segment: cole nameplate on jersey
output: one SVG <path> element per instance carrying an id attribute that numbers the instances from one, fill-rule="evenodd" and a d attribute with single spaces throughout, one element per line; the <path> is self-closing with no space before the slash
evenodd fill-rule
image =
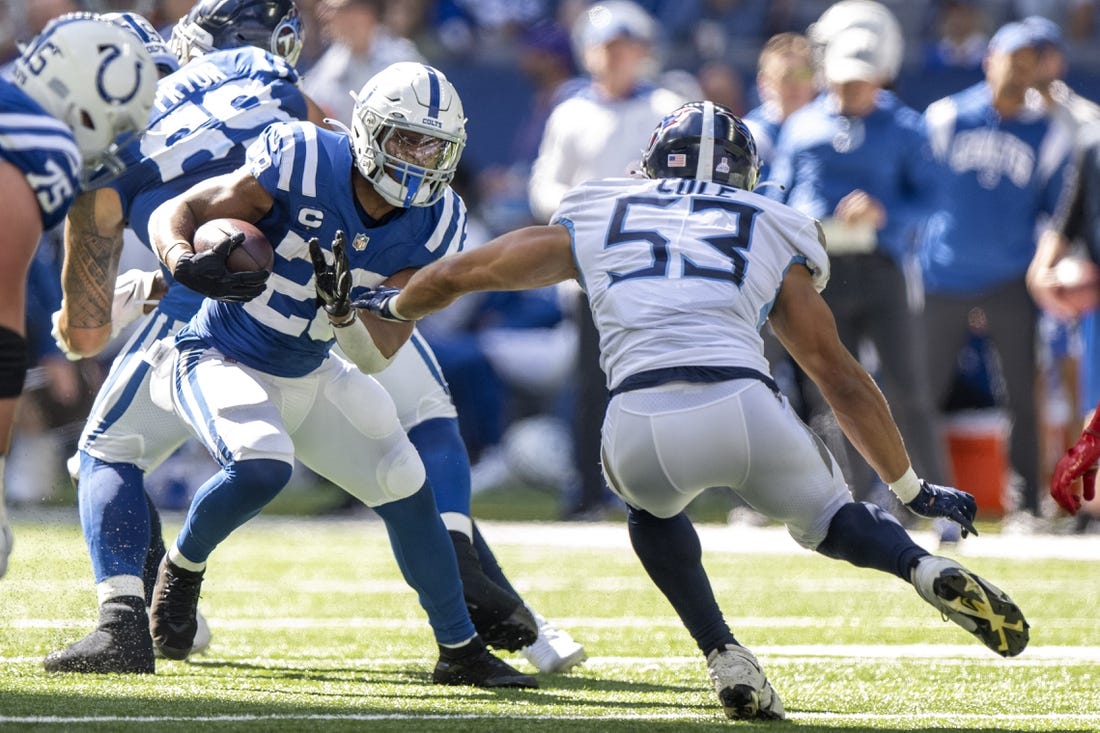
<path id="1" fill-rule="evenodd" d="M 353 248 L 357 251 L 364 251 L 369 242 L 369 237 L 362 233 L 358 233 L 353 240 Z"/>

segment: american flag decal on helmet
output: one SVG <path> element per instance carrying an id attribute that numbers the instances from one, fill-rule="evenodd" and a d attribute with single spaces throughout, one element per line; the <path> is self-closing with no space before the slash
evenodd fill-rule
<path id="1" fill-rule="evenodd" d="M 687 164 L 687 156 L 682 153 L 672 153 L 667 156 L 666 166 L 674 168 L 677 167 L 685 167 Z"/>

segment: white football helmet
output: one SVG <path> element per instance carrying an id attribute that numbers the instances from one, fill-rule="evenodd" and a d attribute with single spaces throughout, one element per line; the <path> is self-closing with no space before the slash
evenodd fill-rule
<path id="1" fill-rule="evenodd" d="M 175 55 L 169 48 L 163 37 L 159 33 L 145 17 L 137 13 L 128 11 L 102 14 L 101 18 L 127 30 L 136 36 L 142 43 L 153 59 L 162 75 L 167 75 L 179 69 L 179 63 Z"/>
<path id="2" fill-rule="evenodd" d="M 12 81 L 52 116 L 66 124 L 72 131 L 84 161 L 82 179 L 83 186 L 100 185 L 122 173 L 123 167 L 116 151 L 147 128 L 159 73 L 150 54 L 132 33 L 94 14 L 72 13 L 55 18 L 24 48 L 12 67 Z"/>
<path id="3" fill-rule="evenodd" d="M 393 64 L 370 79 L 355 97 L 350 134 L 353 152 L 358 170 L 390 204 L 400 207 L 429 206 L 438 201 L 453 178 L 466 140 L 465 119 L 461 101 L 455 88 L 439 70 L 413 61 Z"/>
<path id="4" fill-rule="evenodd" d="M 880 70 L 884 82 L 894 81 L 899 73 L 904 57 L 904 38 L 900 24 L 895 15 L 883 4 L 874 0 L 840 0 L 827 8 L 816 22 L 809 26 L 806 33 L 816 48 L 819 63 L 829 41 L 844 31 L 854 28 L 865 29 L 875 34 L 879 40 L 876 64 Z"/>

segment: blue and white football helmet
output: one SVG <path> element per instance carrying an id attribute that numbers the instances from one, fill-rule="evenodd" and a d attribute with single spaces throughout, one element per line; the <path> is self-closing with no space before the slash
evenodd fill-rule
<path id="1" fill-rule="evenodd" d="M 176 57 L 160 34 L 145 17 L 137 13 L 128 11 L 102 14 L 101 18 L 127 30 L 136 36 L 142 43 L 153 59 L 162 75 L 167 75 L 179 69 L 179 63 Z"/>
<path id="2" fill-rule="evenodd" d="M 370 79 L 356 96 L 350 133 L 353 152 L 358 170 L 390 204 L 404 208 L 412 206 L 431 206 L 439 200 L 454 177 L 466 141 L 465 118 L 461 101 L 455 88 L 439 70 L 414 61 L 393 64 Z"/>
<path id="3" fill-rule="evenodd" d="M 750 191 L 756 187 L 760 164 L 753 135 L 744 122 L 725 106 L 707 101 L 684 104 L 664 118 L 654 131 L 640 163 L 647 178 L 691 178 L 701 181 L 710 181 Z"/>
<path id="4" fill-rule="evenodd" d="M 186 15 L 174 27 L 168 44 L 182 65 L 215 50 L 224 50 L 247 46 L 254 46 L 283 58 L 293 66 L 297 62 L 303 43 L 303 25 L 294 0 L 199 0 Z"/>
<path id="5" fill-rule="evenodd" d="M 12 81 L 50 114 L 70 128 L 83 158 L 82 184 L 86 187 L 100 185 L 116 177 L 124 168 L 116 152 L 146 129 L 159 75 L 151 55 L 132 33 L 92 13 L 71 13 L 54 19 L 24 48 L 12 67 Z"/>

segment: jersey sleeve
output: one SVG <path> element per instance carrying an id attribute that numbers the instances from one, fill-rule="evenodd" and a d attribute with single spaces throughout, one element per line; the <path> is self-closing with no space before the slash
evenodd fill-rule
<path id="1" fill-rule="evenodd" d="M 267 127 L 257 140 L 247 148 L 245 166 L 266 191 L 274 197 L 278 197 L 280 190 L 284 192 L 289 191 L 295 168 L 302 164 L 297 160 L 306 146 L 304 137 L 297 125 L 290 123 L 276 123 Z"/>

